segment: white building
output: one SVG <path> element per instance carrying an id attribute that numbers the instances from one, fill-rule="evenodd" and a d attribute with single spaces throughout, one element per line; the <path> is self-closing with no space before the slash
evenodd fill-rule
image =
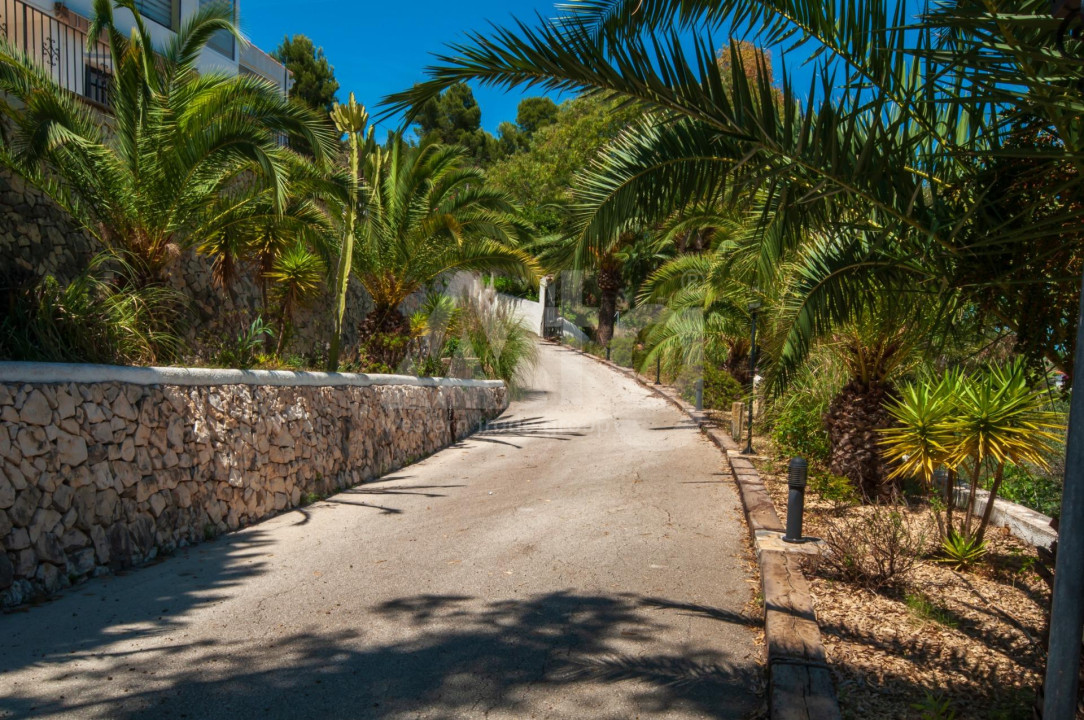
<path id="1" fill-rule="evenodd" d="M 12 43 L 43 64 L 61 85 L 99 105 L 107 105 L 107 90 L 113 72 L 107 46 L 92 50 L 86 49 L 86 35 L 94 0 L 65 0 L 59 3 L 48 0 L 0 0 L 0 31 Z M 250 43 L 239 43 L 229 34 L 221 33 L 210 42 L 200 58 L 199 69 L 204 72 L 214 71 L 250 74 L 266 78 L 287 93 L 292 80 L 284 66 Z M 237 17 L 239 1 L 235 0 L 135 0 L 155 46 L 161 47 L 186 20 L 196 13 L 201 6 L 209 3 L 228 4 Z M 134 20 L 129 10 L 117 9 L 115 17 L 119 26 L 134 26 Z"/>

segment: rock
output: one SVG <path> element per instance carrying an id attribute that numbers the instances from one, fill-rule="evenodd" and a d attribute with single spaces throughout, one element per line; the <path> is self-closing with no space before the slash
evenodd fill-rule
<path id="1" fill-rule="evenodd" d="M 19 430 L 17 437 L 17 444 L 23 456 L 29 458 L 45 454 L 49 449 L 49 444 L 46 432 L 42 427 L 24 427 Z"/>
<path id="2" fill-rule="evenodd" d="M 4 544 L 8 550 L 19 550 L 29 548 L 31 543 L 27 529 L 23 528 L 13 528 L 4 539 Z"/>
<path id="3" fill-rule="evenodd" d="M 14 566 L 7 554 L 0 551 L 0 590 L 5 590 L 11 586 L 15 578 Z"/>
<path id="4" fill-rule="evenodd" d="M 42 563 L 38 568 L 35 577 L 41 585 L 46 594 L 52 594 L 61 589 L 61 572 L 58 567 L 49 563 Z"/>
<path id="5" fill-rule="evenodd" d="M 106 526 L 111 525 L 118 517 L 117 508 L 118 510 L 119 497 L 114 489 L 109 488 L 98 492 L 96 498 L 95 515 L 96 513 L 97 523 Z"/>
<path id="6" fill-rule="evenodd" d="M 73 467 L 79 466 L 88 459 L 88 455 L 86 441 L 81 436 L 74 436 L 60 431 L 56 439 L 56 443 L 59 463 Z"/>
<path id="7" fill-rule="evenodd" d="M 90 425 L 90 433 L 93 439 L 98 443 L 104 444 L 112 442 L 113 438 L 113 431 L 108 422 L 102 422 Z"/>
<path id="8" fill-rule="evenodd" d="M 14 504 L 16 495 L 15 487 L 2 471 L 0 472 L 0 509 L 5 509 L 9 508 Z M 0 429 L 0 435 L 4 434 L 1 427 Z"/>
<path id="9" fill-rule="evenodd" d="M 148 475 L 142 477 L 136 486 L 136 502 L 140 504 L 147 502 L 151 496 L 158 492 L 159 489 L 156 477 L 152 475 Z"/>
<path id="10" fill-rule="evenodd" d="M 155 543 L 155 525 L 152 517 L 145 514 L 141 514 L 128 526 L 128 530 L 131 540 L 133 548 L 142 556 L 147 556 L 151 551 Z"/>
<path id="11" fill-rule="evenodd" d="M 52 425 L 53 413 L 48 401 L 43 393 L 35 388 L 27 398 L 19 414 L 19 418 L 21 422 L 28 425 L 43 426 Z"/>
<path id="12" fill-rule="evenodd" d="M 31 577 L 37 568 L 38 564 L 37 557 L 33 549 L 27 549 L 18 550 L 13 558 L 14 572 L 17 577 Z"/>
<path id="13" fill-rule="evenodd" d="M 56 395 L 57 397 L 57 411 L 60 419 L 63 420 L 75 416 L 75 401 L 65 390 L 58 390 Z"/>
<path id="14" fill-rule="evenodd" d="M 66 513 L 71 506 L 75 491 L 69 485 L 61 484 L 53 491 L 52 498 L 53 506 L 62 513 Z"/>
<path id="15" fill-rule="evenodd" d="M 35 487 L 30 486 L 20 492 L 15 501 L 8 511 L 9 518 L 15 527 L 26 527 L 30 524 L 42 496 L 42 492 Z"/>
<path id="16" fill-rule="evenodd" d="M 75 491 L 73 495 L 71 508 L 75 510 L 77 519 L 76 523 L 82 530 L 89 530 L 93 525 L 95 521 L 95 502 L 96 490 L 94 486 L 85 486 Z"/>
<path id="17" fill-rule="evenodd" d="M 34 545 L 34 549 L 37 554 L 39 561 L 51 563 L 55 565 L 62 566 L 66 564 L 66 557 L 60 542 L 56 535 L 50 532 L 44 532 L 37 540 Z"/>
<path id="18" fill-rule="evenodd" d="M 123 568 L 130 567 L 132 563 L 132 546 L 127 527 L 119 523 L 111 526 L 107 532 L 109 547 L 110 564 L 115 567 Z"/>
<path id="19" fill-rule="evenodd" d="M 98 563 L 102 565 L 108 564 L 110 560 L 110 542 L 104 529 L 100 526 L 95 525 L 91 530 L 90 535 Z"/>
<path id="20" fill-rule="evenodd" d="M 161 516 L 162 513 L 169 504 L 164 492 L 158 492 L 150 497 L 149 502 L 152 513 L 156 518 Z"/>
<path id="21" fill-rule="evenodd" d="M 184 441 L 184 422 L 181 417 L 174 417 L 170 422 L 166 433 L 166 437 L 172 449 L 178 452 L 183 451 Z"/>
<path id="22" fill-rule="evenodd" d="M 125 393 L 119 393 L 113 402 L 112 407 L 113 414 L 124 419 L 133 421 L 138 418 L 138 414 L 129 401 Z"/>
<path id="23" fill-rule="evenodd" d="M 69 556 L 68 561 L 68 572 L 72 575 L 81 576 L 89 574 L 96 567 L 96 558 L 94 548 L 87 548 L 78 551 Z"/>
<path id="24" fill-rule="evenodd" d="M 7 477 L 14 487 L 16 491 L 23 490 L 29 485 L 20 469 L 10 464 L 4 464 L 3 472 Z"/>
<path id="25" fill-rule="evenodd" d="M 39 508 L 34 514 L 28 529 L 32 543 L 36 543 L 43 534 L 56 531 L 57 527 L 61 522 L 62 516 L 54 510 L 50 508 Z"/>
<path id="26" fill-rule="evenodd" d="M 6 511 L 0 509 L 0 539 L 6 536 L 13 530 L 13 525 Z M 2 552 L 2 545 L 0 545 L 0 552 Z"/>
<path id="27" fill-rule="evenodd" d="M 191 491 L 187 483 L 181 483 L 173 490 L 175 502 L 177 507 L 184 509 L 191 507 L 192 503 Z"/>
<path id="28" fill-rule="evenodd" d="M 113 465 L 114 476 L 121 484 L 125 488 L 130 487 L 138 482 L 141 476 L 140 472 L 136 466 L 131 464 L 118 462 Z"/>
<path id="29" fill-rule="evenodd" d="M 11 451 L 11 443 L 6 426 L 0 426 L 0 459 L 10 456 Z"/>
<path id="30" fill-rule="evenodd" d="M 75 529 L 70 529 L 59 539 L 62 547 L 66 553 L 86 547 L 90 544 L 90 539 L 82 531 Z"/>

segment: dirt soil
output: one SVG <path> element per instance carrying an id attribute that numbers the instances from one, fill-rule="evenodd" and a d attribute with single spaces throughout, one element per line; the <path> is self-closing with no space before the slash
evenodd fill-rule
<path id="1" fill-rule="evenodd" d="M 971 570 L 957 571 L 937 561 L 937 531 L 929 506 L 903 508 L 902 515 L 912 528 L 926 532 L 926 550 L 902 588 L 874 592 L 830 578 L 825 571 L 811 567 L 807 570 L 829 662 L 837 682 L 844 718 L 1030 720 L 1036 690 L 1041 680 L 1044 652 L 1041 642 L 1050 593 L 1045 583 L 1033 569 L 1037 559 L 1035 549 L 1010 535 L 1007 528 L 990 528 L 986 559 Z M 870 509 L 825 500 L 810 488 L 806 500 L 805 535 L 818 537 L 834 522 L 851 522 Z M 759 468 L 781 518 L 785 518 L 787 493 L 786 466 L 782 462 L 762 461 Z"/>

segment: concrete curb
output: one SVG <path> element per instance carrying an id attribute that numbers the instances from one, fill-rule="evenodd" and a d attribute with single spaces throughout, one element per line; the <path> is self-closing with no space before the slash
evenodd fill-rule
<path id="1" fill-rule="evenodd" d="M 690 417 L 704 434 L 716 444 L 726 457 L 739 492 L 760 568 L 765 611 L 765 632 L 768 675 L 769 712 L 771 720 L 835 720 L 842 717 L 838 699 L 821 638 L 808 583 L 801 570 L 795 553 L 780 551 L 759 540 L 762 536 L 782 533 L 784 528 L 758 471 L 750 460 L 735 454 L 739 447 L 727 434 L 712 426 L 706 413 L 698 411 L 668 387 L 647 382 L 634 371 L 573 348 L 568 348 L 628 377 L 673 405 Z"/>
<path id="2" fill-rule="evenodd" d="M 487 388 L 504 386 L 502 381 L 443 378 L 421 378 L 412 376 L 365 374 L 169 367 L 142 367 L 54 363 L 0 362 L 0 383 L 26 383 L 55 384 L 75 382 L 83 384 L 117 382 L 135 385 L 211 386 L 224 385 L 329 387 L 352 386 L 361 387 L 398 385 L 434 387 Z"/>

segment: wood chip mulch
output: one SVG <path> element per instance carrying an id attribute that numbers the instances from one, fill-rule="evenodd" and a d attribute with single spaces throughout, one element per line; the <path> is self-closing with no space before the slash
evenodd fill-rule
<path id="1" fill-rule="evenodd" d="M 957 571 L 936 561 L 937 535 L 930 508 L 915 506 L 901 512 L 915 530 L 925 530 L 928 548 L 900 590 L 874 592 L 833 579 L 811 568 L 807 572 L 828 658 L 836 679 L 844 718 L 1030 720 L 1031 709 L 1044 667 L 1044 650 L 1040 645 L 1049 601 L 1049 588 L 1032 568 L 1037 559 L 1034 548 L 1011 536 L 1006 528 L 989 529 L 987 559 L 971 570 Z M 808 491 L 806 498 L 805 535 L 818 536 L 830 522 L 846 522 L 869 509 L 855 506 L 839 506 Z M 763 461 L 759 468 L 781 518 L 785 518 L 787 492 L 785 464 Z"/>

